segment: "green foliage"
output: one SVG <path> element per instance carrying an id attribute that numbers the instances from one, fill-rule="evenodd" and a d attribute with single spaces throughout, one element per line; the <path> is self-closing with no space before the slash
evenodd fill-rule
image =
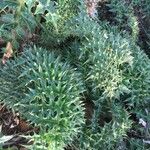
<path id="1" fill-rule="evenodd" d="M 113 97 L 118 97 L 120 93 L 124 92 L 124 88 L 125 88 L 123 84 L 122 68 L 121 68 L 125 63 L 132 64 L 132 58 L 129 45 L 127 40 L 126 39 L 122 39 L 120 35 L 116 35 L 104 33 L 100 33 L 102 38 L 98 40 L 96 40 L 96 38 L 94 43 L 89 43 L 89 47 L 87 46 L 91 51 L 89 58 L 90 58 L 93 65 L 89 67 L 91 68 L 89 72 L 89 80 L 91 80 L 92 84 L 92 88 L 93 90 L 97 90 L 97 89 L 101 91 L 103 96 L 106 97 L 112 98 Z"/>
<path id="2" fill-rule="evenodd" d="M 110 11 L 114 13 L 115 15 L 114 19 L 117 23 L 117 25 L 120 29 L 124 31 L 124 30 L 128 32 L 132 35 L 132 38 L 136 41 L 138 40 L 139 28 L 138 16 L 135 13 L 135 8 L 134 10 L 135 5 L 132 3 L 134 3 L 133 1 L 129 2 L 123 0 L 119 1 L 115 0 L 110 0 L 108 5 L 110 9 Z"/>
<path id="3" fill-rule="evenodd" d="M 139 33 L 140 31 L 144 32 L 145 36 L 148 38 L 147 43 L 149 39 L 149 20 L 148 22 L 150 15 L 150 9 L 149 0 L 143 0 L 145 1 L 137 0 L 126 1 L 122 0 L 121 1 L 113 0 L 108 0 L 108 2 L 107 6 L 108 6 L 110 11 L 113 12 L 114 16 L 114 18 L 113 19 L 117 26 L 118 27 L 122 30 L 126 30 L 125 31 L 130 33 L 135 40 L 136 42 L 140 33 Z"/>
<path id="4" fill-rule="evenodd" d="M 6 104 L 10 107 L 20 112 L 23 117 L 33 124 L 40 128 L 40 132 L 28 137 L 34 138 L 34 144 L 28 149 L 45 150 L 64 150 L 69 144 L 76 149 L 87 150 L 107 149 L 105 150 L 124 149 L 147 149 L 148 147 L 143 141 L 149 138 L 150 134 L 149 127 L 144 128 L 139 125 L 138 120 L 141 118 L 148 123 L 150 122 L 149 116 L 150 104 L 150 60 L 138 45 L 139 36 L 141 27 L 137 13 L 138 7 L 142 17 L 149 18 L 148 0 L 143 1 L 137 0 L 126 1 L 110 0 L 104 3 L 113 14 L 113 23 L 107 21 L 107 15 L 105 21 L 98 20 L 98 18 L 91 18 L 87 15 L 85 3 L 80 0 L 49 0 L 11 1 L 5 0 L 0 5 L 1 11 L 0 16 L 1 22 L 0 35 L 4 40 L 12 42 L 17 50 L 21 41 L 30 46 L 35 44 L 44 48 L 28 48 L 19 56 L 13 60 L 7 62 L 6 66 L 1 66 L 0 73 L 0 101 Z M 84 108 L 81 100 L 83 93 L 87 102 L 92 102 L 90 123 L 88 125 L 84 123 Z M 128 136 L 131 130 L 141 135 L 142 139 L 138 139 Z M 36 41 L 29 40 L 36 34 L 38 38 Z M 55 54 L 44 49 L 45 46 L 51 51 L 55 50 Z M 137 119 L 132 119 L 134 114 Z"/>
<path id="5" fill-rule="evenodd" d="M 149 64 L 150 62 L 148 58 L 140 49 L 135 43 L 136 35 L 136 31 L 134 36 L 130 36 L 124 33 L 118 34 L 118 28 L 111 27 L 102 22 L 97 22 L 90 19 L 82 14 L 79 14 L 78 18 L 76 21 L 76 26 L 72 26 L 72 32 L 76 34 L 76 36 L 80 37 L 80 41 L 73 43 L 74 48 L 70 52 L 68 57 L 69 61 L 71 56 L 77 57 L 79 59 L 73 58 L 71 62 L 77 66 L 78 66 L 78 70 L 82 72 L 84 81 L 85 81 L 87 88 L 88 94 L 94 103 L 94 113 L 92 118 L 91 129 L 88 130 L 97 128 L 100 115 L 98 114 L 104 113 L 108 114 L 106 110 L 111 110 L 111 114 L 120 114 L 124 111 L 117 106 L 116 99 L 119 103 L 123 103 L 124 107 L 128 107 L 130 111 L 129 112 L 135 113 L 138 119 L 141 117 L 147 118 L 144 109 L 147 108 L 149 111 L 149 102 L 148 100 L 150 96 L 149 93 L 150 82 L 149 81 L 150 74 Z M 100 144 L 98 140 L 102 136 L 101 130 L 97 130 L 94 132 L 98 133 L 93 137 L 98 137 L 97 140 L 92 138 L 93 133 L 84 131 L 82 131 L 86 134 L 82 136 L 87 136 L 85 144 L 83 145 L 84 142 L 79 143 L 83 146 L 81 149 L 94 149 L 94 144 L 90 144 L 92 140 L 96 144 L 95 149 L 100 148 Z M 111 143 L 110 134 L 105 133 L 108 143 L 104 146 L 106 150 L 107 149 L 116 148 L 116 143 Z M 115 118 L 111 118 L 112 122 L 116 122 Z M 110 132 L 111 129 L 106 128 L 106 131 Z M 118 110 L 119 108 L 120 112 L 116 113 L 115 110 Z M 130 118 L 124 122 L 130 122 Z M 121 126 L 116 129 L 121 130 Z M 122 116 L 119 118 L 127 118 Z M 121 141 L 125 141 L 122 137 Z M 128 147 L 126 143 L 124 147 Z M 121 133 L 116 134 L 121 136 Z M 83 141 L 82 137 L 80 141 Z M 127 106 L 125 104 L 127 101 Z M 119 142 L 119 137 L 117 141 Z M 110 141 L 110 145 L 108 144 Z"/>
<path id="6" fill-rule="evenodd" d="M 116 149 L 120 147 L 120 143 L 126 138 L 126 133 L 129 128 L 130 130 L 131 125 L 131 121 L 129 119 L 129 114 L 123 109 L 118 105 L 117 105 L 113 107 L 113 109 L 117 108 L 114 113 L 113 116 L 113 121 L 109 123 L 104 123 L 106 124 L 102 127 L 99 127 L 95 130 L 94 130 L 90 127 L 88 127 L 84 128 L 83 133 L 84 134 L 80 135 L 79 141 L 83 141 L 81 142 L 80 142 L 76 145 L 73 146 L 77 148 L 75 149 L 82 149 L 91 150 L 104 149 L 111 150 Z"/>
<path id="7" fill-rule="evenodd" d="M 19 111 L 25 118 L 39 127 L 40 129 L 39 137 L 35 136 L 35 140 L 37 138 L 42 146 L 46 146 L 50 150 L 54 149 L 58 150 L 58 146 L 61 149 L 68 143 L 72 141 L 73 137 L 74 137 L 81 131 L 81 126 L 84 122 L 84 113 L 82 105 L 80 100 L 83 90 L 83 85 L 80 79 L 80 75 L 66 63 L 62 63 L 59 57 L 55 58 L 54 54 L 50 54 L 43 49 L 37 48 L 27 50 L 21 57 L 7 63 L 5 67 L 1 69 L 1 74 L 0 76 L 1 80 L 0 89 L 1 100 L 8 105 Z"/>
<path id="8" fill-rule="evenodd" d="M 149 100 L 150 94 L 150 61 L 146 54 L 143 53 L 139 48 L 134 46 L 134 48 L 137 50 L 133 52 L 134 59 L 132 67 L 129 69 L 128 67 L 125 72 L 124 70 L 124 75 L 129 82 L 125 85 L 130 89 L 131 98 L 130 96 L 127 100 L 130 103 L 128 104 L 134 108 L 132 109 L 137 111 L 135 111 L 140 119 L 140 117 L 146 117 L 146 113 L 145 115 L 142 115 L 145 110 L 146 109 L 150 109 L 146 106 L 148 106 L 150 102 Z M 140 111 L 143 109 L 143 112 Z"/>
<path id="9" fill-rule="evenodd" d="M 112 28 L 110 31 L 104 29 L 110 28 L 111 27 L 107 26 L 104 25 L 100 27 L 99 24 L 87 18 L 84 18 L 84 20 L 80 22 L 80 17 L 77 23 L 78 27 L 74 29 L 74 31 L 78 37 L 80 32 L 83 36 L 82 38 L 81 36 L 81 43 L 78 49 L 80 53 L 76 56 L 78 57 L 80 61 L 76 61 L 74 62 L 82 72 L 86 82 L 86 85 L 90 88 L 93 93 L 97 90 L 101 92 L 101 96 L 103 96 L 106 98 L 118 98 L 120 94 L 127 90 L 123 82 L 124 78 L 122 74 L 124 65 L 128 64 L 131 66 L 133 62 L 132 60 L 133 58 L 131 50 L 130 42 L 119 34 L 117 34 L 115 29 Z M 104 23 L 99 23 L 102 24 Z"/>
<path id="10" fill-rule="evenodd" d="M 29 1 L 19 0 L 15 1 L 4 0 L 0 5 L 1 10 L 0 14 L 0 18 L 1 32 L 0 31 L 1 36 L 4 40 L 12 42 L 15 50 L 18 50 L 20 42 L 28 43 L 32 43 L 32 41 L 35 37 L 34 36 L 38 37 L 38 41 L 36 38 L 36 42 L 41 44 L 42 46 L 49 45 L 54 47 L 54 45 L 59 44 L 67 38 L 70 34 L 69 30 L 68 29 L 67 23 L 70 19 L 76 15 L 79 9 L 78 7 L 80 3 L 80 1 L 66 0 L 53 1 L 49 0 L 39 0 L 37 1 L 33 0 Z M 40 34 L 41 32 L 41 35 L 39 36 L 36 34 Z"/>
<path id="11" fill-rule="evenodd" d="M 29 36 L 32 36 L 30 35 L 35 29 L 36 25 L 36 21 L 33 14 L 32 14 L 31 10 L 27 9 L 26 4 L 25 6 L 25 1 L 20 0 L 14 1 L 16 0 L 8 1 L 10 0 L 5 0 L 0 4 L 1 10 L 0 18 L 1 32 L 1 39 L 2 37 L 5 41 L 9 41 L 13 43 L 14 50 L 19 48 L 19 42 L 28 40 Z"/>
<path id="12" fill-rule="evenodd" d="M 80 0 L 75 0 L 77 1 L 71 0 L 65 0 L 51 1 L 47 0 L 44 2 L 39 0 L 34 14 L 37 16 L 41 16 L 42 20 L 43 20 L 40 25 L 42 26 L 42 31 L 44 32 L 41 32 L 40 40 L 39 44 L 45 47 L 45 46 L 50 47 L 58 47 L 61 43 L 65 41 L 65 39 L 71 36 L 70 28 L 69 23 L 75 15 L 77 15 L 79 8 L 80 4 Z"/>

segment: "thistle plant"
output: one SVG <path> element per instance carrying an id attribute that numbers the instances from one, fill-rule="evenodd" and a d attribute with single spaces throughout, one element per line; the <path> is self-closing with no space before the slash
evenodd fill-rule
<path id="1" fill-rule="evenodd" d="M 74 0 L 61 0 L 57 1 L 45 0 L 46 1 L 40 0 L 36 0 L 38 1 L 33 0 L 27 1 L 23 0 L 19 0 L 15 1 L 16 0 L 9 1 L 5 0 L 1 2 L 0 7 L 0 21 L 1 29 L 0 33 L 2 38 L 6 41 L 10 41 L 13 45 L 13 48 L 17 51 L 20 46 L 20 42 L 23 43 L 31 43 L 33 39 L 34 40 L 39 43 L 43 45 L 47 44 L 53 46 L 53 48 L 55 44 L 60 44 L 66 37 L 70 36 L 70 33 L 67 24 L 78 12 L 80 3 L 80 0 L 72 1 Z M 41 39 L 37 41 L 37 37 Z"/>
<path id="2" fill-rule="evenodd" d="M 133 0 L 129 2 L 125 1 L 121 1 L 113 0 L 115 1 L 110 0 L 108 5 L 111 12 L 113 12 L 115 14 L 114 19 L 117 23 L 117 27 L 119 27 L 122 31 L 127 32 L 135 39 L 136 42 L 138 40 L 139 30 L 140 30 L 139 27 L 138 17 L 135 12 L 135 9 L 136 5 L 134 0 Z M 127 7 L 124 7 L 125 6 Z"/>
<path id="3" fill-rule="evenodd" d="M 25 1 L 23 0 L 15 0 L 9 1 L 5 0 L 1 2 L 0 7 L 0 21 L 1 29 L 0 33 L 1 37 L 2 38 L 6 41 L 10 41 L 13 45 L 13 49 L 17 50 L 19 47 L 19 43 L 22 42 L 29 42 L 29 38 L 30 40 L 32 38 L 32 34 L 34 31 L 37 24 L 36 20 L 31 10 L 32 6 L 32 4 L 30 8 L 29 9 L 26 5 Z"/>
<path id="4" fill-rule="evenodd" d="M 82 14 L 79 14 L 78 19 L 74 22 L 76 22 L 76 26 L 72 26 L 72 32 L 76 34 L 76 36 L 80 37 L 80 42 L 74 43 L 77 47 L 74 46 L 74 51 L 69 51 L 72 53 L 68 56 L 75 56 L 79 59 L 73 59 L 73 64 L 78 66 L 78 70 L 82 71 L 83 79 L 86 84 L 87 89 L 91 99 L 94 103 L 94 111 L 93 116 L 91 120 L 91 124 L 84 133 L 80 140 L 86 142 L 79 142 L 80 149 L 94 149 L 101 148 L 102 144 L 102 148 L 111 149 L 115 149 L 119 147 L 120 143 L 124 143 L 124 136 L 126 136 L 126 131 L 131 128 L 131 120 L 129 119 L 130 113 L 135 113 L 136 115 L 141 117 L 144 116 L 144 107 L 147 108 L 145 104 L 149 104 L 148 98 L 149 96 L 149 60 L 145 54 L 141 51 L 139 47 L 135 44 L 138 32 L 138 28 L 134 29 L 136 30 L 132 35 L 126 34 L 125 35 L 123 31 L 120 35 L 118 29 L 119 28 L 111 27 L 103 22 L 93 20 Z M 112 116 L 117 115 L 120 119 L 116 121 L 116 117 L 110 118 L 111 122 L 107 127 L 107 125 L 99 129 L 99 125 L 98 122 L 102 114 L 104 113 L 108 114 L 105 109 L 110 110 Z M 128 110 L 128 113 L 125 108 L 119 108 L 125 101 L 129 101 L 127 105 L 132 105 L 133 111 Z M 118 127 L 112 124 L 117 124 L 121 122 L 121 118 L 127 118 L 122 122 L 128 122 L 128 125 L 123 124 Z M 115 141 L 114 137 L 107 133 L 108 130 L 109 134 L 111 130 L 115 131 L 111 134 L 114 135 L 125 135 L 120 137 Z M 104 141 L 100 145 L 100 139 L 106 139 L 107 139 L 108 143 Z M 123 112 L 129 114 L 125 117 Z M 103 138 L 101 137 L 103 136 L 102 131 L 105 130 Z M 124 131 L 123 134 L 117 131 Z M 124 103 L 122 107 L 126 107 Z M 123 126 L 125 130 L 121 130 Z M 115 127 L 112 130 L 111 126 Z M 126 143 L 124 147 L 127 147 Z M 134 25 L 137 27 L 137 24 Z M 119 104 L 116 103 L 119 101 Z M 103 145 L 104 143 L 107 145 Z"/>
<path id="5" fill-rule="evenodd" d="M 97 127 L 96 131 L 91 128 L 93 127 L 86 127 L 83 129 L 83 133 L 80 136 L 79 141 L 74 144 L 74 147 L 76 147 L 76 149 L 85 149 L 90 150 L 105 149 L 109 150 L 118 149 L 120 145 L 120 144 L 127 136 L 127 132 L 130 128 L 132 124 L 133 123 L 129 120 L 129 116 L 128 112 L 119 105 L 116 104 L 116 106 L 113 106 L 112 109 L 114 113 L 113 114 L 113 119 L 111 122 L 107 123 L 102 127 Z M 115 113 L 114 111 L 115 108 Z M 80 142 L 81 141 L 83 142 Z"/>
<path id="6" fill-rule="evenodd" d="M 84 74 L 86 79 L 85 80 L 87 84 L 93 93 L 96 89 L 97 90 L 101 91 L 101 97 L 102 95 L 108 98 L 112 98 L 113 97 L 117 98 L 126 88 L 123 82 L 124 78 L 122 74 L 123 68 L 125 64 L 129 64 L 130 67 L 132 64 L 133 55 L 132 57 L 131 47 L 127 39 L 123 38 L 120 34 L 117 34 L 113 28 L 109 31 L 105 31 L 106 26 L 99 26 L 99 24 L 85 17 L 81 24 L 79 19 L 79 24 L 77 29 L 75 29 L 77 34 L 81 32 L 84 36 L 82 38 L 81 44 L 79 48 L 79 53 L 80 51 L 79 57 L 80 61 L 79 63 L 77 62 L 79 69 L 81 69 L 83 74 Z M 83 70 L 80 68 L 84 68 Z"/>
<path id="7" fill-rule="evenodd" d="M 89 73 L 89 80 L 92 80 L 93 86 L 93 91 L 97 89 L 98 89 L 103 92 L 102 96 L 103 95 L 110 98 L 119 96 L 119 93 L 123 92 L 123 86 L 124 88 L 123 82 L 122 69 L 121 69 L 125 63 L 132 64 L 132 58 L 129 45 L 128 42 L 119 35 L 108 34 L 104 32 L 100 34 L 104 36 L 99 40 L 99 43 L 96 39 L 93 44 L 88 43 L 90 44 L 88 45 L 92 45 L 91 50 L 94 51 L 90 53 L 90 58 L 93 63 L 93 65 L 91 65 L 91 69 Z"/>
<path id="8" fill-rule="evenodd" d="M 145 118 L 147 116 L 145 113 L 145 109 L 150 109 L 148 108 L 150 101 L 149 102 L 150 92 L 150 61 L 147 55 L 142 52 L 138 46 L 133 46 L 133 49 L 136 49 L 136 51 L 133 51 L 133 57 L 134 55 L 133 64 L 131 68 L 127 67 L 123 72 L 123 73 L 125 77 L 129 82 L 126 83 L 126 85 L 130 91 L 131 96 L 126 99 L 128 102 L 129 107 L 133 107 L 132 110 L 133 112 L 137 114 L 138 118 L 143 117 Z"/>
<path id="9" fill-rule="evenodd" d="M 42 147 L 46 146 L 46 149 L 53 150 L 63 149 L 65 145 L 70 143 L 77 134 L 80 133 L 82 125 L 84 122 L 84 110 L 82 106 L 81 95 L 84 90 L 82 81 L 80 79 L 80 74 L 73 69 L 66 63 L 61 63 L 60 57 L 55 57 L 54 53 L 49 53 L 45 50 L 41 48 L 37 48 L 30 49 L 24 52 L 22 56 L 18 58 L 13 61 L 8 62 L 1 70 L 0 80 L 2 81 L 0 87 L 1 102 L 3 102 L 9 106 L 20 112 L 27 120 L 36 125 L 40 128 L 39 134 L 35 136 L 35 142 L 34 149 L 38 148 L 38 143 L 39 141 Z"/>
<path id="10" fill-rule="evenodd" d="M 142 4 L 142 10 L 143 14 L 149 12 L 148 0 L 143 1 L 137 0 L 125 1 L 109 0 L 105 3 L 99 2 L 108 5 L 108 10 L 113 12 L 112 24 L 107 21 L 107 14 L 103 14 L 106 20 L 100 21 L 96 15 L 92 17 L 91 12 L 91 8 L 96 11 L 92 6 L 87 7 L 85 2 L 80 0 L 32 0 L 28 1 L 14 0 L 10 1 L 4 0 L 0 5 L 1 12 L 0 13 L 0 35 L 6 42 L 9 41 L 13 44 L 13 49 L 18 50 L 20 42 L 27 43 L 30 48 L 24 49 L 23 53 L 18 55 L 16 59 L 15 56 L 4 65 L 0 67 L 0 101 L 19 112 L 21 116 L 39 128 L 39 132 L 33 135 L 28 137 L 33 139 L 34 143 L 29 149 L 41 150 L 63 150 L 69 145 L 77 149 L 86 150 L 109 149 L 107 150 L 122 149 L 136 149 L 149 135 L 149 130 L 138 126 L 137 120 L 132 120 L 133 113 L 137 119 L 141 118 L 148 123 L 149 119 L 150 93 L 150 63 L 149 59 L 137 45 L 138 37 L 140 32 L 139 19 L 135 11 L 135 7 L 137 10 L 137 5 Z M 82 98 L 83 92 L 87 103 L 92 101 L 92 107 L 86 105 L 90 111 L 90 117 L 87 125 L 84 122 L 84 110 L 82 102 Z M 130 129 L 134 129 L 147 137 L 142 141 L 135 139 L 129 137 L 127 133 Z M 38 34 L 38 40 L 34 44 L 48 48 L 48 52 L 45 48 L 30 47 L 33 43 L 29 39 L 34 34 Z M 143 150 L 147 148 L 144 143 L 142 145 Z M 49 52 L 55 50 L 55 53 Z"/>
<path id="11" fill-rule="evenodd" d="M 40 44 L 45 46 L 45 45 L 49 47 L 55 47 L 59 45 L 63 42 L 65 41 L 65 39 L 71 36 L 70 27 L 69 23 L 78 13 L 80 4 L 80 0 L 75 0 L 77 1 L 71 0 L 64 0 L 52 1 L 46 0 L 48 1 L 43 2 L 39 0 L 39 2 L 37 6 L 36 5 L 35 15 L 42 15 L 42 16 L 45 21 L 43 22 L 42 23 L 43 31 L 41 35 L 41 40 Z"/>

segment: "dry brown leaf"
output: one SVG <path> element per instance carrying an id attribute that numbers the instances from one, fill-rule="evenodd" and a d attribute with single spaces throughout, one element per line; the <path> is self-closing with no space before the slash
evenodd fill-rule
<path id="1" fill-rule="evenodd" d="M 13 51 L 11 42 L 8 42 L 6 46 L 6 50 L 4 54 L 2 59 L 2 63 L 5 64 L 7 60 L 11 57 L 12 57 Z"/>
<path id="2" fill-rule="evenodd" d="M 19 127 L 21 132 L 27 132 L 27 131 L 31 130 L 31 126 L 25 121 L 21 119 L 19 121 Z"/>
<path id="3" fill-rule="evenodd" d="M 85 0 L 86 5 L 87 9 L 87 13 L 91 18 L 95 18 L 97 11 L 96 9 L 98 1 L 96 0 Z"/>
<path id="4" fill-rule="evenodd" d="M 0 40 L 0 48 L 5 42 L 1 37 Z"/>

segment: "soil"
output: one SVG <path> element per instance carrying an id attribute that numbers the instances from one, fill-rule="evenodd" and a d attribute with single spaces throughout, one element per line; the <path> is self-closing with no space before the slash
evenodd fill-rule
<path id="1" fill-rule="evenodd" d="M 1 104 L 0 107 L 0 122 L 1 134 L 7 136 L 13 135 L 12 136 L 12 138 L 4 143 L 3 146 L 3 148 L 13 147 L 13 149 L 16 148 L 19 150 L 23 150 L 22 148 L 26 149 L 21 145 L 23 145 L 32 144 L 25 138 L 21 136 L 24 135 L 28 135 L 34 132 L 37 132 L 38 129 L 32 126 L 27 122 L 20 117 L 20 114 L 15 112 L 11 109 L 7 109 L 6 106 Z"/>

